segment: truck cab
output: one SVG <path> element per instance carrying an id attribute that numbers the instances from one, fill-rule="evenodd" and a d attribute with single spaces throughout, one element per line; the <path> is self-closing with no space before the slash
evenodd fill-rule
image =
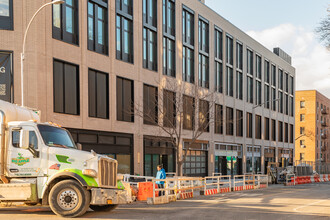
<path id="1" fill-rule="evenodd" d="M 20 107 L 0 100 L 0 202 L 23 202 L 27 204 L 36 204 L 49 205 L 53 212 L 64 217 L 76 217 L 85 213 L 89 207 L 96 211 L 107 211 L 115 208 L 117 204 L 126 202 L 120 201 L 122 190 L 117 189 L 117 169 L 118 165 L 116 160 L 91 152 L 82 151 L 74 142 L 70 134 L 67 130 L 56 124 L 52 123 L 40 123 L 38 112 L 30 109 Z"/>

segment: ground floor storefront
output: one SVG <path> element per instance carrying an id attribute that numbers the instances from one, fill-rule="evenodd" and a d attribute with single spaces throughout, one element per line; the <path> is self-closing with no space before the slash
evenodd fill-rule
<path id="1" fill-rule="evenodd" d="M 117 160 L 118 162 L 118 173 L 129 174 L 133 174 L 134 170 L 133 141 L 133 134 L 117 133 L 107 132 L 101 131 L 87 130 L 67 128 L 70 132 L 75 142 L 82 144 L 82 149 L 86 151 L 90 151 L 92 150 L 99 154 L 106 155 Z"/>
<path id="2" fill-rule="evenodd" d="M 294 150 L 287 147 L 278 148 L 265 146 L 254 146 L 241 144 L 216 142 L 212 143 L 207 141 L 199 140 L 195 144 L 190 144 L 189 140 L 184 140 L 182 146 L 182 155 L 186 155 L 185 160 L 182 166 L 182 172 L 184 176 L 197 176 L 226 175 L 261 174 L 266 174 L 268 166 L 276 163 L 280 167 L 293 166 Z M 153 136 L 144 136 L 140 137 L 133 134 L 119 133 L 101 131 L 66 128 L 71 132 L 74 142 L 82 144 L 82 149 L 88 151 L 92 150 L 99 154 L 106 155 L 118 161 L 118 173 L 139 175 L 144 176 L 156 176 L 157 170 L 157 165 L 162 165 L 167 173 L 177 173 L 178 169 L 177 160 L 177 150 L 169 138 Z"/>

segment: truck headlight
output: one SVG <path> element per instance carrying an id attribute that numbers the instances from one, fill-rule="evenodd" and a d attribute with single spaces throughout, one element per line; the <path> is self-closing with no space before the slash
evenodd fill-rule
<path id="1" fill-rule="evenodd" d="M 84 169 L 82 172 L 83 175 L 93 177 L 95 177 L 93 178 L 97 177 L 97 172 L 93 169 Z"/>

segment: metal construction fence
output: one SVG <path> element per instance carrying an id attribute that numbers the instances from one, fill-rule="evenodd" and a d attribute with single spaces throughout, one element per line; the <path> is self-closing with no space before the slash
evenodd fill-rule
<path id="1" fill-rule="evenodd" d="M 296 161 L 295 162 L 295 172 L 297 176 L 304 176 L 313 175 L 313 171 L 314 171 L 318 174 L 326 174 L 330 173 L 330 163 L 321 162 L 309 161 L 304 161 L 298 160 Z"/>
<path id="2" fill-rule="evenodd" d="M 196 177 L 172 177 L 164 179 L 156 179 L 152 177 L 125 175 L 123 180 L 130 184 L 138 187 L 139 183 L 144 183 L 151 184 L 148 191 L 149 195 L 147 199 L 148 204 L 162 204 L 167 203 L 181 199 L 191 198 L 197 195 L 211 195 L 221 193 L 227 193 L 233 191 L 251 190 L 255 189 L 266 188 L 268 187 L 268 175 L 256 175 L 250 174 L 248 175 L 236 175 L 232 179 L 230 175 L 224 176 Z M 164 182 L 164 184 L 156 184 L 160 182 Z"/>

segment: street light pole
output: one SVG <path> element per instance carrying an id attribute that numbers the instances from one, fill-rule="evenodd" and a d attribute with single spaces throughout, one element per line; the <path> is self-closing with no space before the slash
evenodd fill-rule
<path id="1" fill-rule="evenodd" d="M 61 4 L 65 2 L 64 0 L 54 0 L 54 1 L 47 3 L 41 6 L 34 14 L 29 22 L 26 30 L 25 31 L 24 37 L 23 40 L 23 47 L 21 55 L 21 98 L 22 102 L 21 105 L 24 106 L 24 67 L 25 51 L 25 47 L 27 34 L 31 24 L 34 19 L 39 12 L 45 7 L 49 5 L 57 4 Z"/>

